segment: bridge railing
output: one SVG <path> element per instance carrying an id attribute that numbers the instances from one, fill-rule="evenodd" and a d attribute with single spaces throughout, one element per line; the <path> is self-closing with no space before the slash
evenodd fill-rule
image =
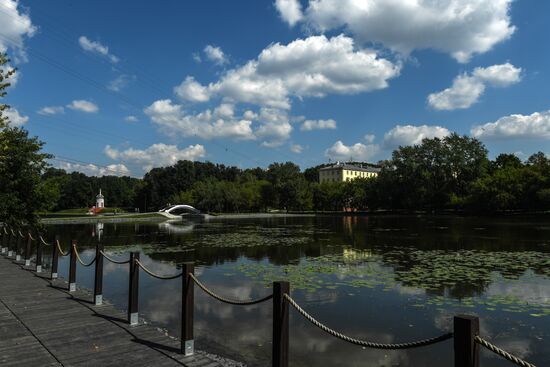
<path id="1" fill-rule="evenodd" d="M 1 254 L 17 262 L 21 260 L 20 255 L 24 254 L 24 265 L 30 268 L 32 243 L 36 243 L 35 266 L 34 271 L 42 272 L 43 247 L 50 247 L 52 263 L 50 276 L 52 280 L 58 277 L 58 266 L 59 256 L 69 256 L 68 292 L 76 292 L 76 280 L 77 262 L 86 268 L 95 264 L 94 281 L 94 305 L 102 305 L 103 273 L 103 260 L 119 265 L 127 265 L 129 273 L 128 311 L 127 320 L 130 325 L 139 325 L 138 309 L 140 268 L 148 275 L 161 281 L 181 278 L 181 323 L 180 327 L 181 353 L 188 357 L 194 354 L 194 288 L 195 284 L 209 296 L 221 302 L 237 306 L 246 306 L 258 304 L 271 300 L 273 309 L 272 367 L 287 367 L 289 360 L 289 316 L 290 306 L 300 315 L 315 326 L 330 335 L 346 342 L 367 348 L 390 350 L 398 350 L 425 347 L 453 339 L 454 359 L 454 367 L 479 367 L 479 351 L 481 346 L 521 367 L 536 367 L 502 349 L 480 336 L 478 316 L 456 315 L 453 321 L 453 331 L 437 336 L 415 341 L 396 343 L 384 343 L 362 340 L 346 335 L 329 327 L 312 316 L 291 297 L 290 282 L 282 281 L 273 282 L 272 293 L 258 299 L 249 300 L 231 299 L 218 294 L 206 286 L 195 276 L 193 263 L 183 263 L 181 272 L 169 275 L 158 274 L 148 269 L 140 260 L 140 252 L 130 252 L 127 260 L 115 259 L 105 251 L 102 244 L 96 244 L 95 257 L 86 264 L 79 255 L 77 242 L 73 240 L 68 251 L 64 252 L 56 235 L 54 242 L 49 244 L 41 235 L 32 236 L 30 232 L 25 235 L 18 229 L 12 229 L 5 226 L 0 229 L 1 241 Z M 21 246 L 23 239 L 27 239 L 24 253 Z"/>

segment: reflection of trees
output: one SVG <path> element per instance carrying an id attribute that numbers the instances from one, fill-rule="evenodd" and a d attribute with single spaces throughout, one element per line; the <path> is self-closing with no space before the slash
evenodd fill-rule
<path id="1" fill-rule="evenodd" d="M 483 293 L 490 282 L 491 271 L 497 271 L 508 277 L 517 277 L 530 268 L 540 274 L 548 274 L 548 265 L 528 250 L 544 251 L 543 243 L 547 241 L 550 227 L 545 227 L 543 220 L 515 218 L 491 218 L 428 216 L 382 216 L 333 216 L 244 219 L 207 222 L 185 222 L 166 225 L 142 223 L 138 224 L 124 223 L 105 224 L 101 241 L 107 248 L 115 246 L 122 251 L 127 248 L 138 246 L 154 260 L 180 263 L 190 261 L 205 265 L 218 265 L 244 258 L 255 261 L 266 261 L 274 265 L 296 264 L 304 257 L 314 258 L 325 255 L 337 255 L 345 262 L 351 247 L 356 254 L 369 253 L 379 257 L 384 264 L 393 267 L 397 280 L 407 286 L 424 288 L 429 292 L 440 295 L 447 294 L 460 298 Z M 99 237 L 90 236 L 97 229 L 94 224 L 48 226 L 50 238 L 54 233 L 60 234 L 64 249 L 74 238 L 79 244 L 79 249 L 94 246 Z M 438 259 L 451 254 L 466 254 L 471 248 L 484 253 L 469 255 L 464 262 L 447 260 L 448 268 L 441 266 L 435 268 Z M 489 261 L 496 252 L 501 262 Z M 487 259 L 479 262 L 474 261 L 477 256 Z"/>

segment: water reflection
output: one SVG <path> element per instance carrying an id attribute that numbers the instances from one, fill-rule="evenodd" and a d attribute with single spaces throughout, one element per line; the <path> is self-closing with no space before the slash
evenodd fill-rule
<path id="1" fill-rule="evenodd" d="M 550 327 L 550 269 L 548 259 L 550 232 L 544 218 L 383 217 L 353 216 L 216 220 L 205 222 L 156 223 L 48 226 L 49 235 L 60 234 L 65 250 L 72 239 L 77 239 L 85 262 L 92 258 L 94 245 L 100 241 L 112 255 L 126 260 L 128 251 L 140 251 L 142 260 L 154 272 L 167 275 L 178 273 L 182 262 L 195 261 L 197 277 L 221 295 L 237 298 L 256 298 L 269 293 L 270 277 L 290 278 L 293 296 L 309 312 L 328 325 L 355 337 L 382 342 L 402 342 L 434 336 L 451 329 L 453 315 L 466 312 L 480 315 L 482 333 L 496 343 L 536 364 L 545 365 L 550 359 L 547 346 Z M 197 346 L 258 366 L 268 365 L 271 357 L 271 304 L 243 307 L 222 304 L 196 289 L 195 326 Z M 393 352 L 362 349 L 326 335 L 295 313 L 291 313 L 291 366 L 394 366 L 452 365 L 452 341 L 415 350 Z M 152 322 L 166 329 L 173 335 L 179 335 L 181 280 L 159 281 L 143 274 L 140 278 L 140 313 Z M 127 292 L 127 267 L 105 262 L 105 296 L 121 308 L 125 308 Z M 90 288 L 93 284 L 92 269 L 78 268 L 78 282 Z M 496 365 L 493 355 L 484 352 L 483 358 L 488 365 Z M 63 258 L 60 269 L 61 275 L 66 274 L 67 259 Z"/>

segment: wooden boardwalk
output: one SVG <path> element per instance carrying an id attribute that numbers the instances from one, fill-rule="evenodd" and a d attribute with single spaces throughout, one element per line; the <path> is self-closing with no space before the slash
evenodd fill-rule
<path id="1" fill-rule="evenodd" d="M 108 304 L 96 306 L 91 303 L 92 296 L 85 291 L 67 292 L 67 282 L 61 280 L 49 281 L 47 273 L 38 274 L 26 270 L 21 264 L 17 264 L 12 260 L 0 255 L 0 366 L 166 366 L 217 367 L 222 365 L 203 353 L 197 352 L 192 357 L 185 357 L 179 353 L 180 342 L 169 337 L 151 325 L 129 326 L 126 321 L 126 314 Z"/>

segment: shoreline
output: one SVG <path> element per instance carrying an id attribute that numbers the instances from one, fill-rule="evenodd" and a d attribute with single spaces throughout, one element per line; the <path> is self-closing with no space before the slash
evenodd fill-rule
<path id="1" fill-rule="evenodd" d="M 449 217 L 453 216 L 458 217 L 478 217 L 495 218 L 510 217 L 533 216 L 550 216 L 550 212 L 542 212 L 538 211 L 530 212 L 512 212 L 490 213 L 472 213 L 457 211 L 427 212 L 428 211 L 368 211 L 346 212 L 336 211 L 334 212 L 305 212 L 243 213 L 204 214 L 189 216 L 167 216 L 156 212 L 137 214 L 123 214 L 116 216 L 102 216 L 92 217 L 74 216 L 41 218 L 39 223 L 48 224 L 76 224 L 99 223 L 124 223 L 145 222 L 158 223 L 168 221 L 182 221 L 195 219 L 209 221 L 239 219 L 289 218 L 312 217 L 344 217 L 348 216 L 352 217 L 381 216 L 420 216 Z"/>

